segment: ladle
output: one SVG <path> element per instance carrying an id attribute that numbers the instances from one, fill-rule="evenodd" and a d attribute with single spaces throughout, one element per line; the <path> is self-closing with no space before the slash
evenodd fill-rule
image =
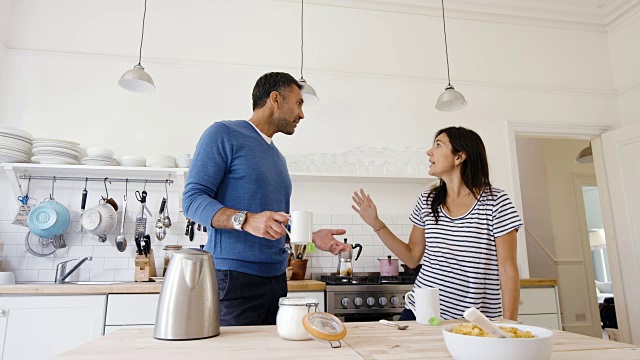
<path id="1" fill-rule="evenodd" d="M 115 241 L 116 245 L 118 251 L 123 252 L 126 250 L 127 244 L 127 240 L 124 234 L 124 228 L 126 216 L 127 202 L 127 188 L 123 197 L 123 212 L 121 224 L 121 229 L 120 234 L 116 237 Z M 128 180 L 127 183 L 126 188 L 128 184 Z"/>
<path id="2" fill-rule="evenodd" d="M 162 223 L 165 228 L 170 228 L 172 224 L 171 220 L 169 216 L 168 203 L 168 197 L 167 182 L 165 182 L 165 188 L 166 202 L 164 211 L 164 215 L 162 219 Z"/>
<path id="3" fill-rule="evenodd" d="M 464 314 L 464 318 L 480 327 L 481 328 L 495 336 L 497 338 L 510 338 L 507 334 L 490 321 L 487 317 L 474 307 L 470 307 L 470 308 L 466 310 Z"/>

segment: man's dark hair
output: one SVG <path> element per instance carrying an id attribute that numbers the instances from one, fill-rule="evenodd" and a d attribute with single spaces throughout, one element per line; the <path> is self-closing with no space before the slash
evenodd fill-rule
<path id="1" fill-rule="evenodd" d="M 263 75 L 257 80 L 252 93 L 252 103 L 254 111 L 263 107 L 272 92 L 276 91 L 284 97 L 286 92 L 291 85 L 296 85 L 298 89 L 302 89 L 302 86 L 294 77 L 287 73 L 279 72 L 271 72 Z"/>

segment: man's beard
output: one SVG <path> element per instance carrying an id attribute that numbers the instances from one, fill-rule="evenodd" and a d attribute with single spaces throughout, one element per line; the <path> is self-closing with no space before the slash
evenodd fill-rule
<path id="1" fill-rule="evenodd" d="M 277 132 L 281 132 L 287 135 L 293 135 L 295 131 L 295 123 L 292 122 L 282 117 L 275 117 L 274 120 L 277 130 Z"/>

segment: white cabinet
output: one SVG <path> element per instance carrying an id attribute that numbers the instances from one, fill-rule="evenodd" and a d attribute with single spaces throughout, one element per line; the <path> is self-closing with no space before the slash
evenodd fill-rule
<path id="1" fill-rule="evenodd" d="M 520 295 L 520 305 L 518 313 L 518 321 L 527 325 L 538 326 L 547 328 L 561 330 L 561 322 L 558 299 L 557 290 L 557 286 L 546 286 L 544 287 L 527 287 L 521 288 Z"/>
<path id="2" fill-rule="evenodd" d="M 159 294 L 109 294 L 106 310 L 105 327 L 104 334 L 120 329 L 145 328 L 154 328 L 157 306 L 159 299 Z"/>
<path id="3" fill-rule="evenodd" d="M 290 297 L 305 297 L 316 298 L 318 301 L 318 312 L 324 312 L 326 311 L 325 302 L 325 292 L 323 291 L 289 291 L 287 296 Z"/>
<path id="4" fill-rule="evenodd" d="M 89 295 L 85 296 L 0 296 L 0 309 L 3 313 L 0 317 L 0 360 L 47 359 L 83 344 L 102 335 L 104 324 L 104 313 L 106 302 L 106 295 Z"/>

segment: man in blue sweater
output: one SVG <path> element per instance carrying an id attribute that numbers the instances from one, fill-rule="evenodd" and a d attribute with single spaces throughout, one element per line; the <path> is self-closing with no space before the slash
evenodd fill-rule
<path id="1" fill-rule="evenodd" d="M 207 129 L 198 143 L 190 168 L 183 195 L 183 209 L 185 216 L 201 224 L 209 224 L 208 240 L 205 249 L 213 254 L 217 274 L 220 299 L 221 325 L 250 325 L 275 324 L 279 298 L 287 295 L 286 270 L 288 254 L 285 248 L 285 226 L 288 222 L 292 185 L 285 159 L 272 141 L 273 135 L 280 132 L 291 136 L 303 117 L 301 86 L 289 73 L 266 73 L 257 80 L 252 93 L 253 115 L 249 120 L 226 121 L 216 122 Z M 332 237 L 346 233 L 344 229 L 322 229 L 313 233 L 313 241 L 318 249 L 337 254 L 349 247 Z"/>

